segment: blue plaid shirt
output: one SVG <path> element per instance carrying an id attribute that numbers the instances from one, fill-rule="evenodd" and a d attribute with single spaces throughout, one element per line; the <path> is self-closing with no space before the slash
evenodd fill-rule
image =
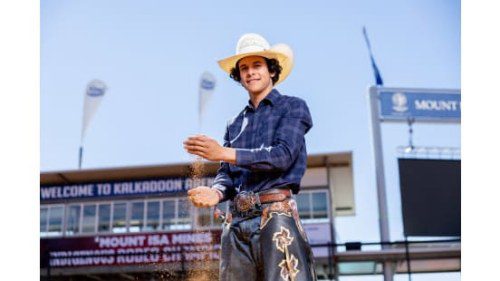
<path id="1" fill-rule="evenodd" d="M 234 118 L 228 122 L 224 138 L 224 147 L 236 148 L 236 166 L 222 161 L 212 187 L 220 190 L 224 195 L 222 201 L 231 199 L 240 191 L 248 191 L 259 192 L 288 185 L 295 194 L 299 192 L 301 179 L 305 172 L 307 164 L 307 156 L 304 136 L 312 126 L 312 121 L 310 113 L 305 101 L 299 98 L 280 94 L 277 90 L 273 89 L 260 103 L 256 109 L 250 103 Z"/>

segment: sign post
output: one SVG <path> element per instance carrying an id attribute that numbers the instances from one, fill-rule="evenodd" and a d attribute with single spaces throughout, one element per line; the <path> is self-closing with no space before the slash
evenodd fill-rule
<path id="1" fill-rule="evenodd" d="M 461 101 L 460 90 L 423 89 L 407 88 L 389 88 L 377 86 L 373 86 L 369 88 L 369 97 L 371 113 L 371 119 L 372 141 L 374 154 L 376 178 L 379 219 L 379 229 L 381 242 L 390 242 L 390 238 L 388 218 L 386 189 L 385 186 L 385 174 L 383 162 L 383 155 L 381 129 L 381 122 L 387 121 L 400 122 L 407 122 L 410 120 L 421 122 L 459 123 L 461 114 Z M 384 281 L 393 281 L 394 269 L 393 263 L 388 261 L 384 263 Z M 382 245 L 383 249 L 389 247 L 386 245 Z"/>

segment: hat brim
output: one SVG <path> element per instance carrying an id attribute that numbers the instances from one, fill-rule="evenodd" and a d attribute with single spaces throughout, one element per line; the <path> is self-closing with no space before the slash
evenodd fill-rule
<path id="1" fill-rule="evenodd" d="M 275 50 L 271 49 L 262 51 L 245 53 L 232 56 L 226 58 L 219 61 L 218 62 L 219 65 L 226 73 L 231 74 L 231 69 L 235 67 L 237 62 L 241 59 L 245 57 L 252 56 L 261 56 L 270 59 L 276 59 L 279 63 L 282 68 L 279 79 L 275 84 L 275 85 L 285 80 L 290 73 L 293 66 L 293 56 L 291 53 L 287 54 L 280 50 Z"/>

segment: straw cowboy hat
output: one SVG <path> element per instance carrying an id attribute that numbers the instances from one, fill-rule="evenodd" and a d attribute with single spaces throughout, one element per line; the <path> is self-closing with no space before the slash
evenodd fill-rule
<path id="1" fill-rule="evenodd" d="M 285 80 L 290 73 L 293 67 L 293 53 L 291 49 L 288 45 L 280 43 L 271 47 L 267 40 L 259 34 L 251 33 L 243 34 L 238 41 L 236 48 L 236 54 L 234 55 L 218 61 L 219 66 L 227 73 L 231 74 L 231 69 L 235 67 L 237 62 L 241 59 L 248 56 L 261 56 L 270 59 L 277 59 L 282 69 L 279 79 L 275 84 L 277 84 Z"/>

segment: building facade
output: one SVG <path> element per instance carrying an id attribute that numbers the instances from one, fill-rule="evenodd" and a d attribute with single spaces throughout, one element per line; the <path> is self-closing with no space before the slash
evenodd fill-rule
<path id="1" fill-rule="evenodd" d="M 201 173 L 194 174 L 190 163 L 166 165 L 52 172 L 42 173 L 40 185 L 40 243 L 41 279 L 54 280 L 217 280 L 220 246 L 221 222 L 213 218 L 213 208 L 195 208 L 187 200 L 186 193 L 190 188 L 202 185 L 211 186 L 219 164 L 204 162 Z M 301 184 L 301 191 L 295 197 L 304 227 L 312 244 L 325 244 L 334 241 L 333 216 L 351 215 L 355 214 L 352 156 L 350 152 L 308 156 L 308 167 Z M 327 247 L 313 247 L 317 269 L 321 279 L 332 266 L 331 255 Z M 216 206 L 223 211 L 228 211 L 228 202 Z"/>

